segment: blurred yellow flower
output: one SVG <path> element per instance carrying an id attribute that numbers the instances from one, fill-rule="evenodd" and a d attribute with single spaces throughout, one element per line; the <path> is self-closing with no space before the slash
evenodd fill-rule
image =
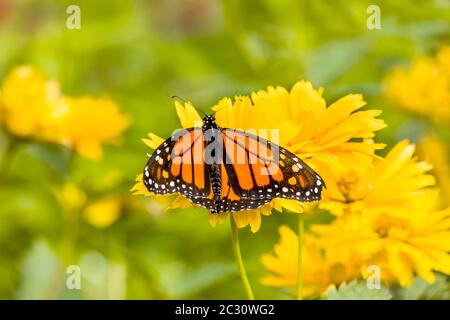
<path id="1" fill-rule="evenodd" d="M 100 98 L 96 99 L 89 97 L 83 97 L 77 98 L 65 97 L 54 114 L 53 135 L 57 141 L 75 150 L 86 158 L 97 159 L 102 156 L 102 143 L 114 141 L 129 126 L 129 118 L 121 113 L 118 105 L 108 98 Z"/>
<path id="2" fill-rule="evenodd" d="M 93 159 L 99 158 L 102 153 L 101 144 L 116 139 L 129 125 L 129 118 L 122 114 L 117 104 L 106 98 L 95 99 L 90 97 L 73 98 L 65 96 L 60 92 L 58 83 L 54 81 L 48 81 L 42 73 L 30 66 L 21 66 L 12 70 L 5 79 L 1 88 L 0 97 L 0 123 L 12 134 L 19 137 L 32 138 L 65 145 L 75 150 L 83 156 Z"/>
<path id="3" fill-rule="evenodd" d="M 107 196 L 93 200 L 88 199 L 88 195 L 83 190 L 73 183 L 65 183 L 57 190 L 55 192 L 61 204 L 63 211 L 70 220 L 76 220 L 82 217 L 86 222 L 98 228 L 105 228 L 112 224 L 120 217 L 122 210 L 129 206 L 136 205 L 130 201 L 119 196 Z"/>
<path id="4" fill-rule="evenodd" d="M 13 69 L 6 77 L 1 87 L 0 94 L 0 120 L 7 130 L 16 136 L 25 137 L 35 137 L 41 139 L 46 138 L 52 112 L 59 103 L 61 99 L 61 95 L 58 83 L 51 81 L 47 81 L 42 73 L 35 69 L 29 66 L 20 66 Z"/>
<path id="5" fill-rule="evenodd" d="M 421 156 L 423 158 L 430 162 L 433 166 L 432 171 L 437 180 L 439 187 L 441 191 L 441 199 L 444 204 L 450 205 L 450 165 L 449 167 L 450 159 L 448 153 L 448 145 L 441 141 L 436 137 L 429 135 L 422 140 L 418 145 L 418 152 Z"/>
<path id="6" fill-rule="evenodd" d="M 309 82 L 301 81 L 294 85 L 290 92 L 282 87 L 270 87 L 265 91 L 259 91 L 251 94 L 251 97 L 239 96 L 233 100 L 226 98 L 221 100 L 212 108 L 216 113 L 216 120 L 220 127 L 246 130 L 251 129 L 260 134 L 263 130 L 267 130 L 267 138 L 297 154 L 323 177 L 328 188 L 334 189 L 333 184 L 335 177 L 345 168 L 350 167 L 360 170 L 366 170 L 371 167 L 375 150 L 382 148 L 382 144 L 373 143 L 374 132 L 385 127 L 384 122 L 376 117 L 382 112 L 375 110 L 357 111 L 365 105 L 361 95 L 355 94 L 348 95 L 338 100 L 327 108 L 325 101 L 322 97 L 322 89 L 315 90 Z M 261 214 L 268 215 L 274 207 L 279 211 L 285 209 L 299 213 L 303 212 L 303 205 L 293 200 L 276 199 L 268 204 L 256 210 L 251 210 L 233 213 L 236 224 L 240 227 L 250 226 L 253 232 L 257 232 L 261 224 Z M 202 119 L 190 102 L 183 105 L 177 101 L 175 104 L 180 123 L 185 128 L 202 125 Z M 147 139 L 143 141 L 153 150 L 164 140 L 150 133 Z M 209 214 L 210 221 L 213 226 L 225 220 L 227 213 L 222 214 Z M 133 190 L 141 190 L 145 189 L 140 179 Z M 271 128 L 279 131 L 278 136 L 272 136 Z"/>
<path id="7" fill-rule="evenodd" d="M 444 46 L 439 51 L 434 59 L 430 57 L 420 57 L 414 61 L 409 68 L 396 67 L 386 78 L 386 94 L 389 99 L 399 106 L 413 112 L 423 116 L 428 117 L 437 122 L 450 122 L 450 46 Z"/>
<path id="8" fill-rule="evenodd" d="M 84 205 L 86 201 L 86 194 L 79 188 L 75 184 L 71 183 L 66 183 L 61 186 L 57 191 L 56 189 L 56 194 L 60 202 L 69 214 L 77 211 L 81 209 Z"/>
<path id="9" fill-rule="evenodd" d="M 104 228 L 109 226 L 116 221 L 119 217 L 121 212 L 122 206 L 122 202 L 120 198 L 111 196 L 96 201 L 86 206 L 84 210 L 83 215 L 86 221 L 90 224 L 98 228 Z"/>
<path id="10" fill-rule="evenodd" d="M 336 284 L 356 278 L 359 274 L 359 269 L 352 264 L 339 262 L 335 263 L 328 262 L 317 242 L 317 238 L 309 234 L 304 236 L 303 261 L 303 296 L 310 297 L 321 295 L 331 284 Z M 262 284 L 269 286 L 280 287 L 295 287 L 297 283 L 298 243 L 298 237 L 288 226 L 282 226 L 279 228 L 280 240 L 274 247 L 272 253 L 265 254 L 260 258 L 268 274 L 261 279 Z"/>

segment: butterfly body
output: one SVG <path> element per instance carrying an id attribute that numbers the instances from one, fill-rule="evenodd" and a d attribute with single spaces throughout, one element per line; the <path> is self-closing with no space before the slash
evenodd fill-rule
<path id="1" fill-rule="evenodd" d="M 324 184 L 322 178 L 305 163 L 290 152 L 274 143 L 250 133 L 238 130 L 223 128 L 218 126 L 213 115 L 209 115 L 204 118 L 202 127 L 185 129 L 165 141 L 157 148 L 148 161 L 144 169 L 144 184 L 149 191 L 158 194 L 167 194 L 178 193 L 186 197 L 194 204 L 209 209 L 212 213 L 229 212 L 256 209 L 276 198 L 293 199 L 304 202 L 316 201 L 320 200 L 322 188 Z"/>

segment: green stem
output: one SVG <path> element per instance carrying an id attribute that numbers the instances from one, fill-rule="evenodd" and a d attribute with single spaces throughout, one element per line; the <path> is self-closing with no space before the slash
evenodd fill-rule
<path id="1" fill-rule="evenodd" d="M 237 227 L 232 215 L 230 215 L 230 218 L 231 232 L 233 248 L 237 265 L 240 273 L 241 278 L 247 294 L 249 300 L 254 300 L 254 295 L 246 273 L 241 254 L 240 246 Z"/>
<path id="2" fill-rule="evenodd" d="M 75 247 L 78 235 L 79 223 L 80 223 L 79 218 L 76 214 L 81 214 L 77 212 L 69 212 L 65 214 L 74 216 L 66 221 L 66 229 L 64 233 L 63 237 L 61 241 L 60 251 L 59 255 L 62 263 L 61 268 L 58 269 L 56 273 L 54 273 L 48 290 L 44 294 L 42 298 L 44 300 L 52 300 L 56 299 L 61 289 L 65 284 L 64 280 L 65 280 L 66 273 L 65 271 L 68 266 L 74 264 L 72 259 L 73 259 Z"/>
<path id="3" fill-rule="evenodd" d="M 57 298 L 58 294 L 63 286 L 66 274 L 65 270 L 70 265 L 74 264 L 73 259 L 80 226 L 80 221 L 83 209 L 82 208 L 65 211 L 65 229 L 60 242 L 59 254 L 62 264 L 61 268 L 54 274 L 49 288 L 42 298 L 45 300 L 52 300 Z M 74 154 L 72 150 L 70 150 L 67 169 L 67 175 L 70 180 L 70 175 L 73 170 Z"/>
<path id="4" fill-rule="evenodd" d="M 299 212 L 298 217 L 298 259 L 297 280 L 297 298 L 298 300 L 302 300 L 303 275 L 302 271 L 303 259 L 303 241 L 304 225 L 304 221 L 303 214 Z"/>
<path id="5" fill-rule="evenodd" d="M 0 164 L 0 176 L 3 177 L 6 173 L 8 169 L 12 159 L 15 150 L 17 146 L 17 141 L 13 137 L 9 137 L 4 148 L 3 156 L 1 161 Z"/>

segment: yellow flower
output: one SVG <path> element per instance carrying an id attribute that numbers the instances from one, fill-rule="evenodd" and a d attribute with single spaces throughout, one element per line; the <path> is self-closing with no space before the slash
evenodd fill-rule
<path id="1" fill-rule="evenodd" d="M 21 66 L 13 69 L 7 76 L 2 84 L 0 96 L 0 120 L 7 130 L 16 136 L 25 137 L 33 137 L 41 139 L 46 137 L 52 111 L 61 100 L 61 95 L 58 84 L 52 81 L 47 81 L 42 73 L 29 66 Z"/>
<path id="2" fill-rule="evenodd" d="M 300 81 L 289 91 L 281 87 L 270 87 L 265 91 L 259 91 L 251 94 L 251 97 L 239 96 L 232 100 L 228 98 L 221 99 L 213 108 L 216 112 L 216 119 L 219 127 L 248 130 L 255 130 L 259 136 L 267 133 L 266 137 L 295 153 L 315 169 L 324 179 L 329 189 L 334 189 L 333 180 L 343 168 L 351 167 L 360 170 L 366 170 L 371 167 L 374 156 L 374 151 L 384 146 L 380 144 L 376 144 L 371 141 L 375 132 L 386 126 L 383 121 L 376 118 L 381 112 L 376 110 L 359 111 L 365 104 L 361 95 L 355 94 L 348 95 L 338 100 L 327 108 L 325 101 L 322 97 L 322 89 L 315 90 L 309 82 Z M 261 214 L 266 215 L 270 214 L 273 207 L 282 212 L 283 208 L 295 212 L 304 212 L 301 204 L 293 200 L 275 199 L 270 203 L 256 210 L 244 211 L 232 214 L 239 228 L 250 224 L 251 231 L 255 232 L 259 229 L 261 222 Z M 182 104 L 175 102 L 178 116 L 183 127 L 202 126 L 201 118 L 190 103 Z M 162 139 L 150 133 L 149 138 L 144 141 L 150 148 L 154 149 L 161 143 Z M 210 214 L 210 221 L 214 225 L 225 220 L 227 214 Z M 277 129 L 279 133 L 270 130 Z M 143 189 L 142 185 L 136 189 Z"/>
<path id="3" fill-rule="evenodd" d="M 450 159 L 448 153 L 448 147 L 445 143 L 441 142 L 438 138 L 430 135 L 424 138 L 418 145 L 418 151 L 422 158 L 427 159 L 433 166 L 433 173 L 437 180 L 439 187 L 441 191 L 441 198 L 443 203 L 450 206 L 450 166 L 449 168 Z"/>
<path id="4" fill-rule="evenodd" d="M 439 211 L 434 209 L 436 197 L 429 193 L 428 197 L 422 197 L 422 203 L 416 202 L 415 209 L 384 211 L 372 210 L 362 211 L 339 217 L 329 225 L 314 226 L 313 230 L 317 233 L 329 263 L 341 263 L 351 267 L 359 267 L 361 271 L 361 276 L 365 277 L 369 266 L 374 265 L 380 268 L 382 281 L 389 283 L 396 282 L 403 286 L 410 286 L 414 273 L 430 283 L 434 281 L 434 270 L 450 275 L 450 208 Z"/>
<path id="5" fill-rule="evenodd" d="M 434 271 L 450 274 L 450 208 L 443 210 L 437 210 L 437 190 L 429 187 L 434 184 L 433 178 L 426 173 L 432 168 L 425 162 L 418 161 L 413 157 L 414 146 L 403 140 L 391 150 L 384 160 L 376 159 L 374 168 L 361 176 L 354 172 L 343 182 L 339 184 L 346 201 L 327 200 L 320 205 L 338 216 L 329 224 L 313 225 L 305 238 L 304 274 L 305 290 L 308 295 L 318 295 L 330 284 L 337 284 L 357 278 L 366 278 L 369 274 L 369 267 L 376 266 L 380 269 L 382 281 L 388 283 L 397 282 L 403 286 L 409 286 L 415 274 L 429 282 L 434 282 Z M 294 287 L 297 273 L 296 256 L 298 251 L 296 235 L 286 228 L 281 230 L 281 242 L 275 246 L 273 255 L 263 255 L 263 263 L 270 274 L 262 280 L 265 285 Z M 311 252 L 318 252 L 314 259 L 310 258 Z"/>
<path id="6" fill-rule="evenodd" d="M 317 233 L 330 263 L 345 263 L 350 261 L 361 269 L 361 275 L 365 276 L 368 265 L 376 265 L 381 268 L 382 278 L 385 282 L 398 281 L 402 286 L 410 285 L 414 273 L 426 280 L 432 282 L 434 278 L 432 270 L 450 273 L 450 257 L 447 252 L 450 251 L 450 210 L 437 211 L 437 189 L 431 188 L 435 183 L 434 177 L 426 173 L 432 168 L 427 162 L 417 160 L 414 156 L 415 147 L 405 140 L 399 143 L 389 152 L 384 160 L 377 159 L 374 168 L 364 176 L 349 176 L 348 180 L 343 180 L 341 190 L 345 201 L 329 200 L 325 201 L 320 205 L 339 217 L 329 225 L 313 226 L 312 230 Z"/>
<path id="7" fill-rule="evenodd" d="M 116 221 L 119 217 L 121 212 L 122 206 L 122 202 L 120 198 L 111 196 L 96 201 L 88 205 L 84 210 L 83 215 L 86 221 L 92 225 L 98 228 L 104 228 L 109 226 Z"/>
<path id="8" fill-rule="evenodd" d="M 310 297 L 321 295 L 331 284 L 336 284 L 353 279 L 358 276 L 359 270 L 352 265 L 340 263 L 329 263 L 323 253 L 317 242 L 317 238 L 309 234 L 304 236 L 303 261 L 303 296 Z M 274 246 L 273 253 L 269 253 L 262 256 L 261 260 L 268 274 L 261 279 L 262 284 L 269 286 L 280 287 L 295 287 L 297 280 L 297 271 L 298 241 L 297 236 L 288 226 L 279 227 L 280 239 L 278 243 Z"/>
<path id="9" fill-rule="evenodd" d="M 359 175 L 354 170 L 349 170 L 341 176 L 337 184 L 339 189 L 332 197 L 327 197 L 321 202 L 320 207 L 328 210 L 335 215 L 340 215 L 355 211 L 368 210 L 389 211 L 393 209 L 414 209 L 416 202 L 420 202 L 422 197 L 427 196 L 427 192 L 424 188 L 433 186 L 436 183 L 434 177 L 426 173 L 431 169 L 431 165 L 423 161 L 418 161 L 414 156 L 415 146 L 408 143 L 408 141 L 404 140 L 397 144 L 387 155 L 384 159 L 375 158 L 374 163 L 374 168 L 363 175 Z"/>
<path id="10" fill-rule="evenodd" d="M 384 144 L 376 144 L 372 142 L 374 132 L 386 127 L 384 121 L 376 117 L 382 112 L 378 110 L 358 110 L 366 104 L 361 94 L 348 94 L 326 108 L 326 101 L 322 98 L 323 88 L 314 89 L 310 82 L 299 81 L 289 91 L 281 87 L 270 87 L 265 91 L 259 91 L 251 94 L 251 97 L 237 97 L 234 102 L 227 98 L 221 100 L 213 109 L 218 110 L 216 116 L 219 126 L 243 129 L 279 129 L 279 144 L 296 154 L 304 160 L 324 178 L 328 189 L 334 189 L 332 182 L 339 172 L 349 167 L 364 171 L 371 167 L 375 150 L 383 148 Z"/>
<path id="11" fill-rule="evenodd" d="M 23 66 L 13 69 L 3 82 L 0 98 L 0 121 L 9 132 L 16 136 L 41 140 L 55 143 L 59 143 L 72 148 L 87 158 L 96 159 L 100 157 L 102 153 L 101 144 L 115 139 L 129 126 L 129 119 L 120 112 L 118 105 L 109 99 L 105 98 L 96 99 L 89 97 L 74 98 L 65 96 L 60 92 L 58 83 L 54 81 L 47 81 L 42 73 L 30 66 Z"/>
<path id="12" fill-rule="evenodd" d="M 408 69 L 399 67 L 395 69 L 387 76 L 386 83 L 386 94 L 389 99 L 399 106 L 422 116 L 429 117 L 437 122 L 450 122 L 450 46 L 444 46 L 439 51 L 435 59 L 428 57 L 420 57 L 416 59 Z"/>
<path id="13" fill-rule="evenodd" d="M 57 141 L 77 151 L 83 156 L 93 159 L 98 159 L 102 154 L 102 143 L 107 142 L 112 142 L 119 137 L 122 132 L 128 127 L 129 123 L 128 117 L 122 114 L 117 104 L 107 98 L 100 98 L 96 99 L 89 97 L 74 98 L 68 97 L 64 97 L 63 101 L 54 113 L 53 134 Z"/>

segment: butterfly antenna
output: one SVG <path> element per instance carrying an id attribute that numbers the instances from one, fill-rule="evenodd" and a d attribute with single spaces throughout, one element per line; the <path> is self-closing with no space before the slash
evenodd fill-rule
<path id="1" fill-rule="evenodd" d="M 185 103 L 187 103 L 187 101 L 179 96 L 175 95 L 172 95 L 171 98 L 179 101 Z"/>
<path id="2" fill-rule="evenodd" d="M 202 110 L 195 107 L 194 107 L 196 110 L 200 112 L 203 116 L 207 116 L 207 114 L 203 111 Z"/>
<path id="3" fill-rule="evenodd" d="M 226 107 L 228 107 L 226 105 L 214 111 L 216 113 L 225 108 Z"/>
<path id="4" fill-rule="evenodd" d="M 184 103 L 186 103 L 188 102 L 184 99 L 176 95 L 174 95 L 173 94 L 172 99 L 174 99 L 178 100 Z M 193 106 L 194 108 L 204 116 L 207 116 L 207 114 L 203 111 L 202 110 L 197 108 L 198 107 Z"/>

